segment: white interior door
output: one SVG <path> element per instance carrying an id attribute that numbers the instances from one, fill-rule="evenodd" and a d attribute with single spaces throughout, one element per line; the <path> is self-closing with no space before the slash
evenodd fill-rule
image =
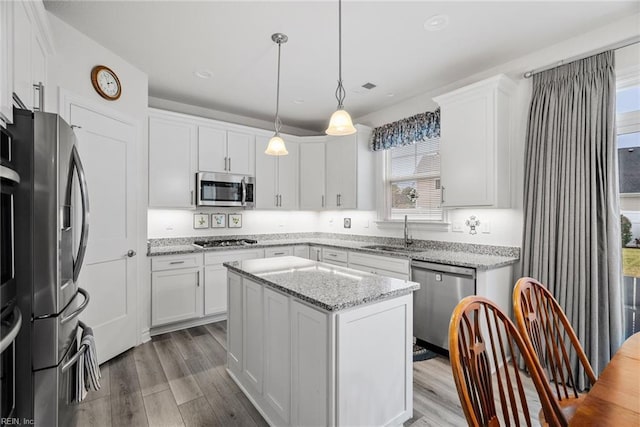
<path id="1" fill-rule="evenodd" d="M 79 279 L 79 285 L 90 293 L 90 303 L 80 319 L 92 327 L 95 335 L 98 359 L 102 363 L 136 345 L 137 338 L 136 271 L 136 259 L 129 256 L 128 251 L 135 250 L 137 233 L 135 192 L 137 180 L 135 153 L 136 127 L 83 106 L 71 102 L 68 118 L 75 131 L 78 141 L 78 149 L 86 175 L 90 206 L 88 243 L 86 255 Z"/>

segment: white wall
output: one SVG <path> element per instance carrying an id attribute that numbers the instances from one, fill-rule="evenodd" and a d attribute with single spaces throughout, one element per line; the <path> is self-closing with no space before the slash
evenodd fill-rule
<path id="1" fill-rule="evenodd" d="M 217 236 L 227 236 L 241 234 L 292 233 L 316 231 L 314 225 L 317 221 L 318 213 L 310 211 L 286 211 L 248 210 L 228 208 L 205 208 L 196 210 L 166 209 L 148 209 L 148 238 L 180 237 Z M 193 229 L 193 215 L 197 213 L 238 213 L 242 214 L 242 228 Z"/>
<path id="2" fill-rule="evenodd" d="M 149 97 L 148 103 L 150 107 L 201 117 L 263 129 L 270 131 L 274 131 L 274 122 L 268 121 L 251 118 L 208 108 L 191 105 L 155 97 Z M 306 136 L 317 135 L 317 132 L 307 130 L 283 124 L 281 133 L 302 136 Z"/>
<path id="3" fill-rule="evenodd" d="M 60 90 L 64 90 L 75 96 L 85 99 L 92 105 L 96 105 L 129 118 L 139 126 L 137 143 L 138 187 L 137 195 L 138 205 L 137 225 L 138 229 L 137 250 L 138 254 L 146 254 L 146 240 L 147 218 L 146 211 L 147 201 L 148 151 L 147 120 L 148 80 L 147 75 L 110 51 L 50 13 L 47 13 L 53 38 L 54 54 L 48 58 L 47 75 L 47 87 L 45 101 L 47 111 L 60 112 Z M 117 73 L 122 85 L 122 96 L 116 101 L 108 101 L 100 97 L 93 88 L 90 78 L 91 69 L 98 64 L 106 65 Z M 138 256 L 138 301 L 150 301 L 149 265 L 147 256 Z M 139 312 L 140 330 L 148 329 L 150 316 L 148 303 L 136 304 L 140 308 Z"/>

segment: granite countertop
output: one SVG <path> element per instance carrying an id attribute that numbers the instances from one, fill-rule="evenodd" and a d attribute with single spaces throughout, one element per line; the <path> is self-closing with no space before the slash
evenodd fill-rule
<path id="1" fill-rule="evenodd" d="M 170 255 L 200 252 L 225 251 L 280 246 L 313 245 L 360 252 L 381 256 L 387 256 L 404 259 L 412 259 L 443 264 L 475 268 L 479 270 L 485 270 L 497 268 L 517 263 L 519 259 L 518 254 L 492 249 L 497 247 L 485 245 L 470 245 L 441 242 L 435 247 L 427 247 L 413 246 L 425 250 L 408 252 L 400 250 L 396 252 L 385 251 L 363 248 L 375 244 L 389 244 L 385 242 L 380 243 L 373 241 L 349 240 L 334 238 L 325 238 L 310 237 L 306 238 L 283 238 L 262 240 L 258 239 L 258 243 L 244 246 L 226 247 L 219 247 L 203 249 L 192 245 L 184 239 L 167 239 L 167 243 L 178 243 L 180 244 L 157 245 L 150 245 L 148 256 Z"/>
<path id="2" fill-rule="evenodd" d="M 327 311 L 337 311 L 371 302 L 408 294 L 420 288 L 418 283 L 366 273 L 361 271 L 336 266 L 293 256 L 229 262 L 224 264 L 229 270 L 238 273 L 256 281 L 293 296 Z"/>

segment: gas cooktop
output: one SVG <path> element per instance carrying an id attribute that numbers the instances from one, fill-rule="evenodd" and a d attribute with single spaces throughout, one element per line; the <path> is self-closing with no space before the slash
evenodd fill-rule
<path id="1" fill-rule="evenodd" d="M 230 239 L 228 240 L 218 240 L 194 241 L 192 245 L 202 248 L 227 247 L 242 246 L 246 246 L 256 244 L 258 240 L 246 239 Z"/>

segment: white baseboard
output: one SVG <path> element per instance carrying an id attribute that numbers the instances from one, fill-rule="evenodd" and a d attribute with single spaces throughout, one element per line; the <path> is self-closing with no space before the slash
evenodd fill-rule
<path id="1" fill-rule="evenodd" d="M 222 313 L 224 314 L 213 315 L 181 322 L 174 323 L 166 325 L 162 325 L 157 327 L 152 327 L 149 331 L 149 339 L 153 336 L 161 334 L 175 331 L 185 329 L 210 323 L 222 321 L 227 319 L 226 313 Z"/>
<path id="2" fill-rule="evenodd" d="M 141 332 L 140 341 L 141 344 L 145 343 L 151 340 L 150 330 L 147 328 Z"/>

